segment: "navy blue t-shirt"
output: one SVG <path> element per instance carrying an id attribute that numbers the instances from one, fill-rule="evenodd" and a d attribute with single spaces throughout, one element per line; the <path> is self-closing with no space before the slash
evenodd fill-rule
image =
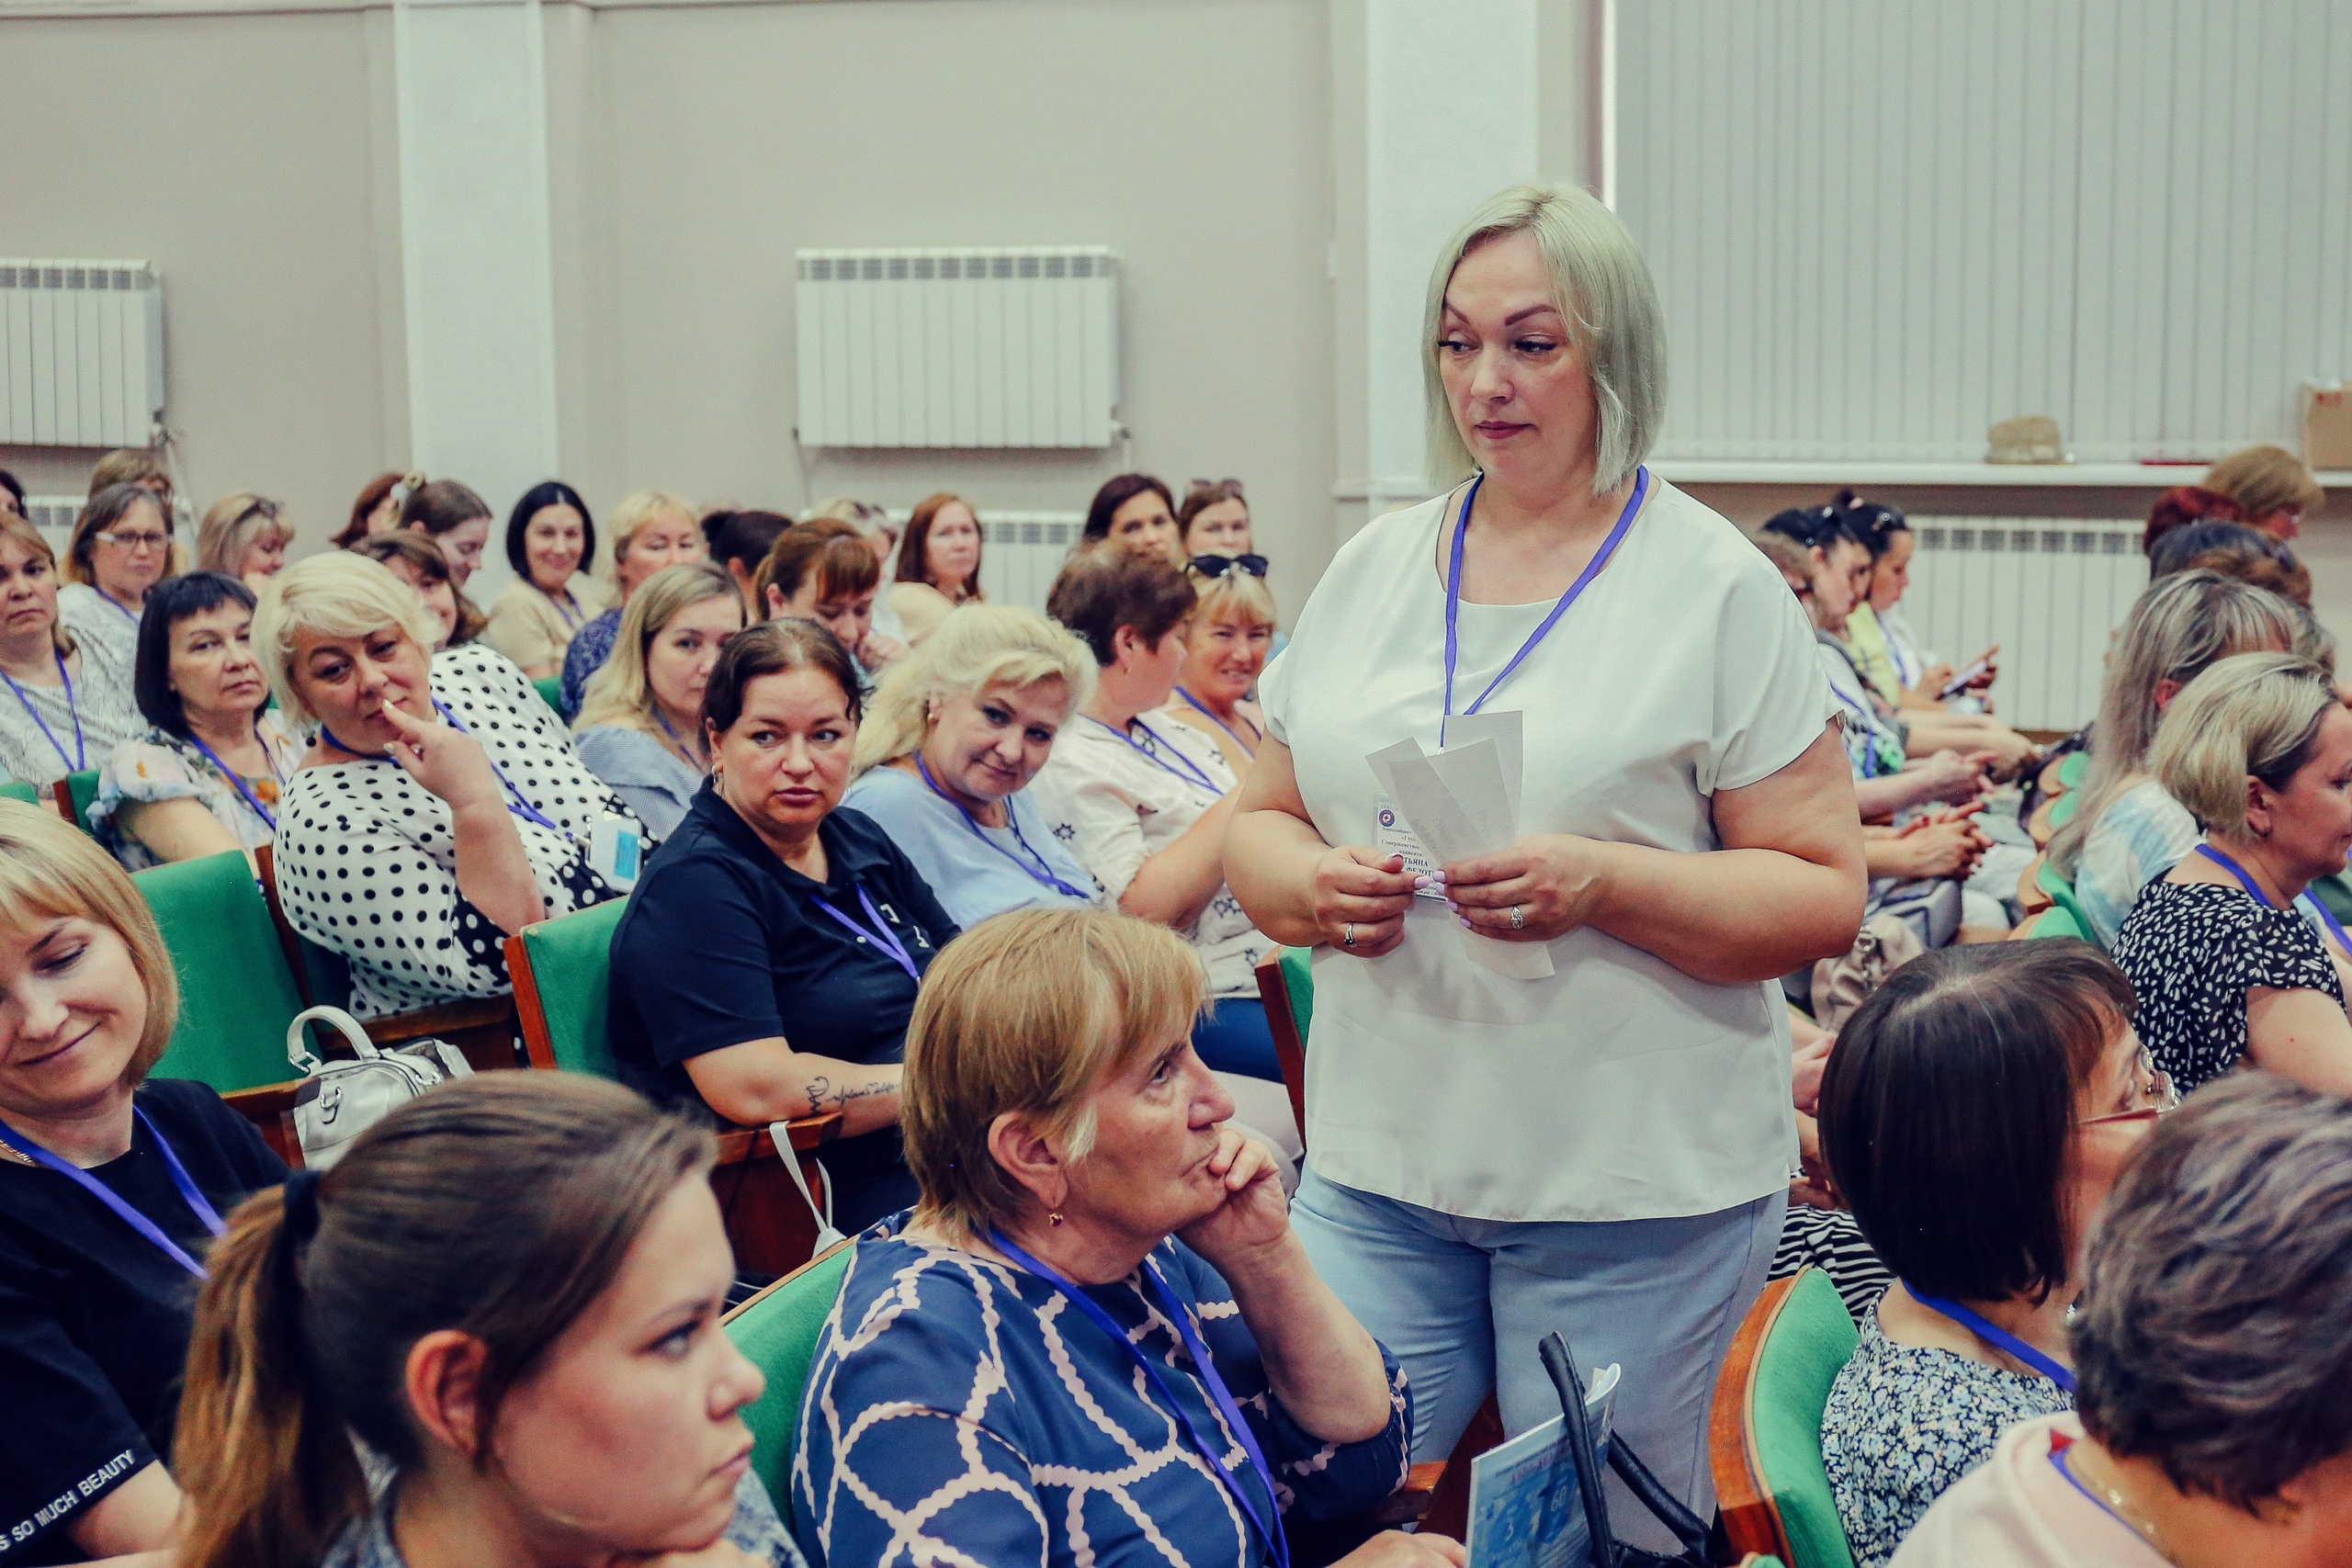
<path id="1" fill-rule="evenodd" d="M 819 825 L 831 880 L 821 885 L 792 869 L 706 783 L 676 831 L 652 853 L 612 939 L 608 1034 L 621 1079 L 665 1106 L 703 1104 L 684 1064 L 696 1055 L 779 1036 L 796 1051 L 866 1065 L 899 1063 L 918 985 L 891 955 L 826 912 L 820 899 L 865 927 L 871 921 L 857 896 L 863 891 L 921 971 L 958 931 L 907 857 L 870 818 L 839 807 Z M 894 1127 L 834 1142 L 821 1156 L 834 1191 L 834 1222 L 848 1233 L 911 1202 L 916 1195 Z"/>
<path id="2" fill-rule="evenodd" d="M 139 1471 L 170 1452 L 198 1280 L 98 1199 L 61 1173 L 0 1156 L 0 1565 L 75 1562 L 85 1559 L 66 1532 L 86 1510 Z M 134 1102 L 170 1145 L 200 1192 L 224 1218 L 244 1197 L 283 1181 L 286 1168 L 248 1121 L 200 1083 L 153 1078 L 135 1090 Z M 87 1172 L 201 1259 L 213 1239 L 177 1191 L 146 1127 L 135 1123 L 130 1151 Z"/>

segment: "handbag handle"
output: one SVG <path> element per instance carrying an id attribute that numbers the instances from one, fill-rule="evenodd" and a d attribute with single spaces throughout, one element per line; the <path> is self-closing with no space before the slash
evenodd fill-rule
<path id="1" fill-rule="evenodd" d="M 314 1021 L 336 1029 L 362 1059 L 373 1059 L 381 1055 L 357 1021 L 345 1010 L 330 1006 L 315 1006 L 301 1011 L 288 1024 L 287 1039 L 288 1061 L 306 1077 L 317 1077 L 323 1069 L 323 1064 L 307 1049 L 306 1026 Z"/>
<path id="2" fill-rule="evenodd" d="M 818 1205 L 792 1145 L 789 1122 L 779 1121 L 770 1124 L 769 1131 L 777 1154 L 817 1222 L 817 1239 L 811 1257 L 847 1238 L 832 1224 L 832 1184 L 828 1172 L 826 1201 L 821 1209 Z"/>

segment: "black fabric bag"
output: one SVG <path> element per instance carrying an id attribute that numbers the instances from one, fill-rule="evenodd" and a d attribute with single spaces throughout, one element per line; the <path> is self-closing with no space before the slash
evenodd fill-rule
<path id="1" fill-rule="evenodd" d="M 1618 1540 L 1613 1535 L 1585 1402 L 1585 1391 L 1565 1337 L 1555 1331 L 1540 1342 L 1539 1355 L 1562 1404 L 1570 1451 L 1577 1456 L 1577 1479 L 1589 1533 L 1590 1568 L 1710 1568 L 1707 1524 L 1664 1488 L 1621 1436 L 1611 1440 L 1607 1463 L 1646 1509 L 1682 1544 L 1681 1551 L 1668 1557 Z"/>

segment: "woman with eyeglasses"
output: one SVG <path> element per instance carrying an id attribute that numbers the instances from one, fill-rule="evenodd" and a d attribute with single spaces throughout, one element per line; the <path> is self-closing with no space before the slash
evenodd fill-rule
<path id="1" fill-rule="evenodd" d="M 986 600 L 979 579 L 983 537 L 974 507 L 960 496 L 943 491 L 925 498 L 912 512 L 898 549 L 896 581 L 888 589 L 885 603 L 898 617 L 909 646 L 919 647 L 956 607 Z"/>
<path id="2" fill-rule="evenodd" d="M 63 567 L 66 584 L 58 592 L 59 615 L 91 656 L 110 664 L 127 689 L 135 661 L 137 630 L 149 592 L 172 571 L 173 524 L 166 503 L 142 483 L 122 483 L 106 486 L 91 496 L 73 532 Z"/>
<path id="3" fill-rule="evenodd" d="M 1237 556 L 1208 554 L 1193 556 L 1186 571 L 1196 593 L 1196 606 L 1185 630 L 1185 658 L 1165 711 L 1171 718 L 1211 737 L 1238 777 L 1246 773 L 1264 735 L 1262 713 L 1249 697 L 1275 647 L 1275 604 L 1264 580 L 1265 558 L 1247 553 Z"/>
<path id="4" fill-rule="evenodd" d="M 35 525 L 14 513 L 0 513 L 0 772 L 17 781 L 45 787 L 71 773 L 97 769 L 119 744 L 146 728 L 133 701 L 130 668 L 93 653 L 91 640 L 69 630 L 61 615 L 54 552 Z"/>
<path id="5" fill-rule="evenodd" d="M 256 598 L 234 577 L 208 570 L 171 580 L 155 590 L 141 629 L 134 696 L 153 728 L 116 748 L 106 763 L 89 815 L 93 832 L 131 870 L 236 850 L 250 852 L 274 838 L 279 795 L 300 763 L 304 747 L 268 705 L 269 688 L 250 637 Z"/>
<path id="6" fill-rule="evenodd" d="M 2080 1290 L 2083 1250 L 2098 1207 L 2174 1093 L 2133 1031 L 2134 989 L 2116 965 L 2085 942 L 2054 940 L 1964 945 L 1925 954 L 1895 971 L 1842 1029 L 1824 1071 L 1819 1107 L 1820 1139 L 1836 1189 L 1896 1281 L 1862 1322 L 1860 1345 L 1836 1379 L 1822 1420 L 1823 1458 L 1858 1568 L 1882 1568 L 1935 1499 L 1988 1456 L 2005 1426 L 2073 1408 L 2075 1378 L 2066 1321 Z"/>
<path id="7" fill-rule="evenodd" d="M 245 491 L 223 497 L 208 511 L 199 526 L 197 551 L 197 569 L 237 578 L 256 594 L 286 564 L 286 553 L 295 536 L 281 503 Z"/>

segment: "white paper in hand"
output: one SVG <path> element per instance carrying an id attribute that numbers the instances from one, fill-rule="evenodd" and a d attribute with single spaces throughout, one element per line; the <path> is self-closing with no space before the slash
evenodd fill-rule
<path id="1" fill-rule="evenodd" d="M 1442 866 L 1511 848 L 1518 839 L 1512 788 L 1507 784 L 1498 739 L 1492 735 L 1469 744 L 1450 746 L 1433 760 L 1423 753 L 1418 741 L 1408 739 L 1367 758 L 1376 775 L 1386 778 L 1398 811 L 1434 863 Z M 1464 950 L 1473 960 L 1493 972 L 1518 978 L 1544 978 L 1555 973 L 1546 947 L 1541 943 L 1510 942 L 1457 927 Z"/>

